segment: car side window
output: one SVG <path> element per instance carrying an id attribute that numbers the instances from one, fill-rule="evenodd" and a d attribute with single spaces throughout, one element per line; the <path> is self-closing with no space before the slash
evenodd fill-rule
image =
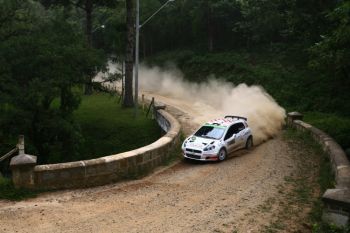
<path id="1" fill-rule="evenodd" d="M 224 140 L 226 140 L 232 137 L 234 133 L 235 127 L 234 129 L 234 125 L 230 127 L 227 132 L 225 136 Z"/>
<path id="2" fill-rule="evenodd" d="M 239 123 L 235 124 L 237 125 L 237 133 L 245 129 L 245 127 L 243 123 Z"/>
<path id="3" fill-rule="evenodd" d="M 233 125 L 228 129 L 228 130 L 225 136 L 224 140 L 226 140 L 230 138 L 235 134 L 236 134 L 245 129 L 245 127 L 243 123 L 237 123 Z"/>

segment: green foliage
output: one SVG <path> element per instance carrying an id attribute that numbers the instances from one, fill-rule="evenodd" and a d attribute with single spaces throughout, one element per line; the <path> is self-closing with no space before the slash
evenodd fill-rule
<path id="1" fill-rule="evenodd" d="M 344 1 L 339 4 L 332 12 L 327 15 L 327 18 L 331 21 L 334 26 L 330 29 L 328 33 L 324 35 L 321 35 L 322 40 L 318 42 L 310 49 L 313 56 L 310 62 L 310 66 L 315 68 L 320 69 L 328 73 L 330 77 L 334 79 L 338 84 L 350 86 L 350 82 L 350 10 L 350 2 Z M 346 89 L 347 94 L 350 89 Z"/>
<path id="2" fill-rule="evenodd" d="M 285 107 L 298 107 L 299 111 L 313 107 L 318 100 L 321 105 L 325 103 L 324 99 L 320 100 L 313 98 L 307 98 L 314 94 L 308 92 L 312 87 L 317 77 L 310 71 L 298 64 L 300 61 L 299 55 L 294 55 L 294 51 L 287 51 L 284 47 L 276 45 L 273 49 L 257 48 L 253 53 L 243 49 L 230 52 L 220 53 L 196 53 L 192 51 L 179 51 L 163 53 L 157 56 L 147 60 L 149 64 L 161 64 L 169 60 L 174 61 L 185 74 L 185 78 L 194 81 L 205 81 L 210 74 L 214 74 L 218 78 L 226 80 L 235 84 L 246 83 L 249 85 L 261 85 L 281 104 Z M 314 103 L 309 103 L 311 99 Z"/>
<path id="3" fill-rule="evenodd" d="M 20 200 L 28 198 L 35 197 L 36 196 L 36 192 L 21 188 L 22 189 L 15 189 L 15 188 L 11 180 L 6 178 L 3 178 L 0 174 L 0 199 L 15 200 Z"/>
<path id="4" fill-rule="evenodd" d="M 124 8 L 122 8 L 98 7 L 95 11 L 95 18 L 93 26 L 92 41 L 94 47 L 103 49 L 107 54 L 113 54 L 118 56 L 122 58 L 124 57 L 126 42 L 126 28 L 125 21 L 126 13 Z M 104 27 L 100 26 L 104 25 Z"/>
<path id="5" fill-rule="evenodd" d="M 336 127 L 325 121 L 320 121 L 318 126 L 336 138 L 344 147 L 348 147 L 348 125 L 346 118 L 350 116 L 350 82 L 349 73 L 350 49 L 349 2 L 329 0 L 322 1 L 284 0 L 263 1 L 259 0 L 232 1 L 226 0 L 215 0 L 197 1 L 177 0 L 170 3 L 148 23 L 142 27 L 140 37 L 141 59 L 159 53 L 147 61 L 156 64 L 173 61 L 184 71 L 186 78 L 195 81 L 202 81 L 212 74 L 219 78 L 236 84 L 244 82 L 250 85 L 262 85 L 281 105 L 290 110 L 322 112 L 339 116 Z M 75 121 L 73 113 L 80 104 L 80 92 L 75 92 L 76 86 L 91 79 L 96 70 L 102 70 L 105 61 L 102 52 L 89 48 L 86 42 L 91 36 L 93 46 L 103 49 L 119 58 L 124 56 L 126 31 L 124 1 L 54 0 L 33 1 L 29 0 L 0 0 L 0 139 L 2 144 L 8 141 L 15 141 L 18 134 L 26 134 L 32 147 L 28 152 L 49 156 L 52 146 L 57 150 L 73 153 L 71 157 L 77 157 L 84 139 L 80 127 Z M 164 0 L 141 0 L 140 17 L 142 23 L 160 7 L 164 4 Z M 40 160 L 45 160 L 45 156 L 40 156 Z M 169 49 L 175 52 L 164 52 Z"/>
<path id="6" fill-rule="evenodd" d="M 318 223 L 320 224 L 314 224 L 313 227 L 312 232 L 315 233 L 349 233 L 350 231 L 350 227 L 337 227 L 336 225 L 332 224 Z"/>
<path id="7" fill-rule="evenodd" d="M 177 0 L 169 4 L 141 29 L 140 36 L 140 50 L 144 57 L 160 51 L 179 49 L 198 49 L 206 51 L 221 51 L 234 48 L 253 48 L 258 44 L 280 43 L 300 41 L 309 45 L 315 42 L 329 25 L 324 15 L 333 9 L 336 1 L 330 0 L 321 1 L 314 0 L 305 2 L 301 0 L 274 0 L 270 1 L 252 0 L 237 1 L 221 0 L 190 1 L 184 0 Z M 95 15 L 97 19 L 95 25 L 107 22 L 108 26 L 104 30 L 97 31 L 95 37 L 104 48 L 113 48 L 113 52 L 117 51 L 122 55 L 126 45 L 117 36 L 125 36 L 125 9 L 121 8 L 117 9 L 110 7 L 97 7 Z M 166 2 L 162 0 L 142 0 L 140 8 L 140 22 L 142 23 Z M 119 8 L 126 1 L 120 1 Z"/>
<path id="8" fill-rule="evenodd" d="M 350 120 L 348 117 L 344 117 L 334 114 L 330 114 L 315 112 L 306 112 L 305 115 L 305 121 L 326 132 L 331 136 L 340 144 L 345 148 L 350 148 L 349 136 L 350 134 Z"/>
<path id="9" fill-rule="evenodd" d="M 147 119 L 141 110 L 139 116 L 135 119 L 133 109 L 123 109 L 118 102 L 118 97 L 110 96 L 106 94 L 97 94 L 90 96 L 84 96 L 81 105 L 74 113 L 75 120 L 81 127 L 81 133 L 84 140 L 78 154 L 74 156 L 62 155 L 59 150 L 58 153 L 50 158 L 50 162 L 68 161 L 84 159 L 89 159 L 118 153 L 138 148 L 149 144 L 157 140 L 161 135 L 160 129 L 155 120 Z"/>
<path id="10" fill-rule="evenodd" d="M 279 0 L 265 1 L 248 0 L 241 2 L 242 11 L 242 19 L 235 24 L 237 25 L 236 30 L 242 32 L 247 41 L 246 40 L 248 48 L 251 42 L 252 43 L 273 42 L 281 39 L 281 33 L 286 23 L 285 11 L 284 2 Z"/>
<path id="11" fill-rule="evenodd" d="M 38 155 L 39 162 L 46 162 L 50 154 L 50 148 L 53 144 L 63 152 L 76 153 L 81 137 L 79 126 L 74 123 L 72 112 L 79 106 L 80 97 L 73 87 L 78 84 L 84 82 L 84 78 L 104 63 L 103 56 L 100 52 L 89 48 L 80 33 L 75 31 L 74 27 L 65 21 L 64 15 L 60 13 L 46 15 L 42 10 L 37 14 L 27 10 L 28 5 L 39 8 L 37 4 L 30 1 L 13 1 L 5 0 L 5 7 L 0 9 L 0 15 L 5 14 L 13 15 L 17 17 L 4 18 L 4 22 L 12 25 L 9 33 L 6 27 L 1 27 L 0 32 L 2 39 L 0 43 L 0 55 L 3 69 L 0 78 L 2 84 L 0 88 L 2 97 L 0 102 L 1 118 L 1 133 L 12 139 L 23 133 L 30 145 L 34 145 L 33 150 L 28 152 Z M 59 107 L 54 108 L 51 103 L 58 97 L 59 101 Z"/>

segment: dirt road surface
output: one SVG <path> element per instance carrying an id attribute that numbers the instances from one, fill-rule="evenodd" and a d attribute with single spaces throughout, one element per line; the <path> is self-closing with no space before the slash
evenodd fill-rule
<path id="1" fill-rule="evenodd" d="M 277 209 L 266 212 L 262 211 L 261 206 L 268 200 L 279 198 L 278 188 L 285 183 L 284 177 L 290 175 L 297 168 L 292 158 L 293 151 L 279 134 L 274 138 L 256 147 L 251 151 L 244 150 L 237 152 L 226 161 L 219 163 L 203 163 L 182 161 L 166 168 L 161 168 L 149 176 L 139 180 L 121 182 L 116 184 L 82 190 L 72 190 L 52 192 L 41 194 L 36 198 L 18 202 L 0 201 L 0 232 L 118 232 L 261 232 L 268 221 L 278 213 Z M 200 111 L 194 107 L 165 97 L 157 96 L 157 100 L 173 106 L 169 108 L 172 114 L 179 118 L 186 134 L 190 132 L 199 125 L 193 121 L 193 116 L 200 115 Z"/>

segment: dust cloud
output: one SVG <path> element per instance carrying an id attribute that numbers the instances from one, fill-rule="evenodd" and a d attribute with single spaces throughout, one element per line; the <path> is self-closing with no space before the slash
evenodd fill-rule
<path id="1" fill-rule="evenodd" d="M 164 96 L 171 97 L 188 105 L 193 107 L 198 115 L 194 116 L 194 120 L 200 124 L 215 118 L 221 118 L 227 115 L 237 115 L 247 117 L 249 125 L 253 131 L 254 143 L 258 144 L 276 135 L 281 129 L 284 123 L 286 114 L 284 109 L 276 103 L 276 102 L 261 86 L 249 86 L 245 84 L 234 85 L 225 81 L 216 79 L 214 76 L 208 78 L 208 82 L 196 83 L 189 82 L 183 79 L 183 74 L 175 68 L 164 70 L 157 67 L 151 67 L 141 66 L 139 78 L 140 88 L 143 92 L 154 93 Z"/>

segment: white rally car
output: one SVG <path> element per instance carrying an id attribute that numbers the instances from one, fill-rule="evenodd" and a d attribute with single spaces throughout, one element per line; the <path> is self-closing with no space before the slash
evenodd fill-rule
<path id="1" fill-rule="evenodd" d="M 224 116 L 226 118 L 209 121 L 200 128 L 192 135 L 185 139 L 182 145 L 182 148 L 185 158 L 204 161 L 221 161 L 225 160 L 228 154 L 236 150 L 243 148 L 250 149 L 253 145 L 253 137 L 251 131 L 247 123 L 247 118 L 236 116 Z"/>

